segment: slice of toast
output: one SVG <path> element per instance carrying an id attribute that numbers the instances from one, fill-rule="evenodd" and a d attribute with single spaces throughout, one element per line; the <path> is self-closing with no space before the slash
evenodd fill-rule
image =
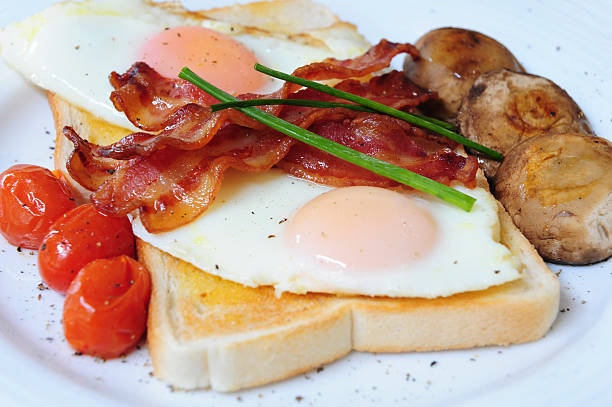
<path id="1" fill-rule="evenodd" d="M 545 334 L 557 315 L 560 291 L 558 281 L 531 245 L 515 227 L 503 207 L 499 205 L 501 240 L 525 266 L 522 279 L 484 290 L 434 299 L 343 296 L 320 294 L 297 295 L 285 293 L 278 299 L 270 287 L 249 288 L 217 277 L 169 255 L 142 241 L 137 244 L 139 258 L 152 274 L 153 286 L 148 325 L 148 344 L 157 377 L 180 388 L 190 389 L 209 386 L 218 391 L 231 391 L 264 384 L 292 376 L 341 357 L 352 350 L 378 352 L 430 351 L 492 345 L 505 345 L 536 340 Z M 129 131 L 105 123 L 57 96 L 49 93 L 49 101 L 58 131 L 55 154 L 55 168 L 66 175 L 65 163 L 72 146 L 60 133 L 64 125 L 73 125 L 81 136 L 101 144 L 114 142 Z M 480 173 L 479 183 L 486 185 L 485 177 Z"/>

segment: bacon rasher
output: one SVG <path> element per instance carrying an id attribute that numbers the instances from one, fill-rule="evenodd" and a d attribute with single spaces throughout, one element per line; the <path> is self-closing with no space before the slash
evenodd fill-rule
<path id="1" fill-rule="evenodd" d="M 245 171 L 264 171 L 276 165 L 297 176 L 332 185 L 371 185 L 398 187 L 395 183 L 294 140 L 268 128 L 232 109 L 212 113 L 209 107 L 210 97 L 182 80 L 165 78 L 143 63 L 137 63 L 123 75 L 112 73 L 111 82 L 115 89 L 111 97 L 115 105 L 138 127 L 157 134 L 136 132 L 109 146 L 99 146 L 83 140 L 68 126 L 63 133 L 73 142 L 75 149 L 66 165 L 71 176 L 85 187 L 94 191 L 92 201 L 100 211 L 113 215 L 122 215 L 138 209 L 145 227 L 151 232 L 167 231 L 188 223 L 204 212 L 213 201 L 222 181 L 224 171 L 230 167 Z M 336 141 L 365 153 L 412 170 L 446 184 L 456 180 L 473 187 L 477 166 L 476 159 L 463 157 L 454 153 L 455 143 L 391 117 L 341 108 L 328 109 L 293 106 L 263 106 L 263 110 Z M 298 68 L 293 75 L 316 80 L 341 80 L 334 87 L 407 111 L 416 111 L 417 106 L 436 96 L 412 84 L 401 72 L 393 72 L 364 81 L 349 79 L 365 77 L 386 67 L 396 54 L 405 53 L 415 56 L 417 52 L 411 44 L 395 44 L 383 40 L 363 55 L 351 60 L 339 61 L 332 59 Z M 294 98 L 339 101 L 328 95 L 292 84 L 286 84 L 272 95 L 241 95 L 239 99 L 266 98 Z"/>

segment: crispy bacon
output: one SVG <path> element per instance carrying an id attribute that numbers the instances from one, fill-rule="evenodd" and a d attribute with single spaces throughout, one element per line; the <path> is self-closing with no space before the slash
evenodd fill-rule
<path id="1" fill-rule="evenodd" d="M 352 59 L 340 60 L 333 58 L 329 58 L 324 61 L 310 64 L 297 69 L 292 75 L 312 80 L 344 79 L 349 78 L 358 78 L 381 70 L 389 66 L 394 57 L 402 53 L 406 53 L 414 57 L 418 57 L 420 52 L 412 45 L 407 43 L 403 44 L 395 43 L 382 39 L 378 44 L 370 48 L 367 52 L 360 56 Z M 299 88 L 299 85 L 293 85 L 292 90 Z"/>
<path id="2" fill-rule="evenodd" d="M 194 85 L 188 82 L 164 77 L 146 64 L 138 61 L 125 73 L 121 75 L 115 72 L 110 73 L 109 80 L 115 91 L 111 93 L 111 100 L 118 111 L 123 111 L 127 117 L 136 127 L 148 131 L 159 131 L 168 125 L 167 121 L 179 109 L 189 103 L 193 103 L 205 106 L 209 104 L 216 103 L 216 99 L 204 93 Z"/>
<path id="3" fill-rule="evenodd" d="M 266 171 L 286 154 L 293 141 L 277 133 L 257 131 L 246 132 L 236 127 L 225 127 L 204 149 L 187 151 L 170 148 L 157 151 L 153 154 L 133 159 L 120 166 L 112 176 L 96 190 L 92 196 L 92 201 L 99 210 L 111 214 L 128 213 L 135 209 L 140 209 L 141 220 L 146 229 L 154 233 L 170 230 L 191 221 L 207 209 L 214 199 L 222 181 L 224 171 L 230 167 L 245 171 Z"/>
<path id="4" fill-rule="evenodd" d="M 439 144 L 432 145 L 430 137 L 424 130 L 408 125 L 401 121 L 387 116 L 362 114 L 351 120 L 335 121 L 322 121 L 313 125 L 310 130 L 320 135 L 361 152 L 418 173 L 442 183 L 449 184 L 452 180 L 457 180 L 470 187 L 475 187 L 475 174 L 478 168 L 477 158 L 473 157 L 464 157 L 457 154 L 447 147 L 442 148 Z M 285 158 L 276 165 L 293 175 L 316 182 L 335 186 L 366 185 L 385 187 L 405 187 L 394 181 L 337 158 L 317 149 L 301 143 L 296 143 Z M 436 146 L 435 152 L 427 151 Z"/>
<path id="5" fill-rule="evenodd" d="M 135 124 L 144 130 L 160 132 L 156 134 L 137 132 L 109 146 L 98 146 L 84 141 L 69 127 L 64 132 L 76 147 L 66 166 L 73 178 L 94 192 L 91 198 L 97 208 L 111 215 L 121 215 L 139 209 L 144 226 L 151 232 L 167 231 L 189 222 L 206 210 L 213 201 L 222 181 L 224 171 L 230 167 L 245 171 L 264 171 L 276 165 L 297 176 L 333 185 L 374 185 L 397 188 L 395 183 L 282 135 L 231 109 L 212 114 L 208 105 L 210 98 L 182 80 L 163 78 L 144 63 L 137 63 L 124 75 L 112 74 L 111 81 L 116 90 L 112 94 L 113 103 Z M 339 108 L 329 109 L 292 106 L 267 106 L 262 109 L 300 126 L 370 155 L 415 171 L 444 183 L 456 180 L 472 186 L 477 165 L 475 159 L 462 157 L 452 152 L 455 143 L 388 116 Z M 387 66 L 394 56 L 402 52 L 417 55 L 415 48 L 408 44 L 394 44 L 384 40 L 361 57 L 344 61 L 332 59 L 298 68 L 293 74 L 310 79 L 340 79 L 337 88 L 375 100 L 398 109 L 416 111 L 416 106 L 436 96 L 412 84 L 400 71 L 372 78 L 365 82 L 352 79 L 369 75 Z M 290 84 L 271 95 L 240 95 L 241 99 L 268 97 L 284 97 L 336 101 L 341 101 L 331 96 Z"/>
<path id="6" fill-rule="evenodd" d="M 160 134 L 137 133 L 138 143 L 126 140 L 96 151 L 96 155 L 120 159 L 126 159 L 153 152 L 166 146 L 171 146 L 185 150 L 198 149 L 204 146 L 221 126 L 228 121 L 241 126 L 260 129 L 265 127 L 258 122 L 230 109 L 211 114 L 207 106 L 212 98 L 191 84 L 181 79 L 169 79 L 161 76 L 145 63 L 137 62 L 123 75 L 112 73 L 110 79 L 115 90 L 111 95 L 111 99 L 118 110 L 124 112 L 129 120 L 137 127 L 153 132 L 161 131 Z M 383 40 L 363 55 L 355 59 L 340 61 L 331 58 L 324 61 L 304 66 L 294 71 L 294 75 L 305 78 L 320 80 L 353 78 L 371 74 L 389 65 L 393 57 L 401 53 L 408 53 L 414 56 L 419 54 L 411 44 L 398 44 Z M 279 90 L 270 95 L 257 95 L 249 94 L 241 95 L 239 99 L 268 98 L 285 98 L 299 89 L 299 85 L 287 83 Z M 266 106 L 261 109 L 277 116 L 283 110 L 283 106 Z M 199 121 L 201 124 L 191 124 L 192 129 L 184 132 L 180 129 L 191 121 Z M 404 100 L 415 96 L 411 94 L 405 94 Z M 347 87 L 356 87 L 350 83 Z"/>
<path id="7" fill-rule="evenodd" d="M 115 72 L 110 74 L 110 82 L 114 89 L 110 98 L 117 110 L 124 112 L 127 118 L 137 127 L 150 132 L 157 132 L 163 130 L 172 130 L 185 121 L 184 117 L 188 117 L 195 112 L 193 108 L 181 113 L 188 105 L 192 104 L 200 107 L 204 112 L 198 112 L 199 116 L 196 120 L 202 120 L 204 114 L 211 115 L 208 105 L 219 101 L 188 82 L 179 78 L 173 79 L 167 78 L 162 76 L 144 62 L 135 62 L 127 72 L 121 75 Z M 256 121 L 248 118 L 229 109 L 219 118 L 222 122 L 228 116 L 234 123 L 249 127 L 262 128 L 264 127 Z M 173 138 L 173 135 L 163 134 L 164 137 Z M 151 139 L 154 135 L 143 132 Z M 206 133 L 194 133 L 200 135 Z"/>
<path id="8" fill-rule="evenodd" d="M 74 149 L 67 161 L 66 166 L 72 178 L 82 186 L 90 191 L 94 191 L 108 179 L 112 176 L 121 162 L 116 160 L 95 156 L 92 151 L 97 146 L 79 137 L 72 127 L 67 126 L 63 128 L 63 134 L 74 144 Z"/>
<path id="9" fill-rule="evenodd" d="M 341 90 L 390 106 L 396 109 L 414 112 L 416 107 L 434 97 L 432 93 L 426 92 L 407 79 L 403 73 L 397 71 L 373 78 L 366 82 L 349 79 L 338 83 L 334 87 Z M 340 114 L 344 117 L 353 117 L 357 114 L 344 108 L 324 109 L 316 109 L 300 106 L 285 106 L 277 115 L 287 121 L 297 124 L 302 120 L 301 126 L 307 128 L 306 121 L 303 121 L 303 117 L 318 112 L 331 111 Z M 344 103 L 348 101 L 311 89 L 304 89 L 287 96 L 291 98 Z"/>
<path id="10" fill-rule="evenodd" d="M 245 131 L 237 126 L 228 126 L 219 132 L 213 140 L 203 149 L 186 151 L 168 147 L 149 155 L 125 161 L 98 158 L 91 154 L 91 144 L 79 138 L 70 127 L 65 127 L 64 132 L 75 144 L 74 159 L 69 160 L 67 167 L 72 177 L 88 189 L 95 190 L 90 199 L 100 211 L 113 215 L 126 214 L 139 208 L 143 224 L 150 232 L 160 232 L 170 230 L 191 221 L 205 210 L 212 203 L 221 183 L 224 171 L 230 167 L 245 171 L 266 171 L 285 156 L 294 141 L 278 133 L 258 130 Z M 82 168 L 85 174 L 92 173 L 92 181 L 83 177 Z"/>

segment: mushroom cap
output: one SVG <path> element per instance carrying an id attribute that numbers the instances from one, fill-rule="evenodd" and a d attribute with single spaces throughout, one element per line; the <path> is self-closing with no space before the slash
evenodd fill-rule
<path id="1" fill-rule="evenodd" d="M 415 45 L 422 56 L 414 61 L 410 56 L 405 59 L 404 69 L 408 77 L 419 86 L 434 90 L 439 94 L 441 105 L 436 110 L 437 115 L 447 120 L 456 116 L 462 100 L 471 87 L 475 79 L 483 73 L 500 68 L 506 68 L 518 71 L 524 70 L 512 53 L 504 46 L 494 39 L 478 32 L 460 28 L 446 27 L 430 31 L 419 38 Z"/>
<path id="2" fill-rule="evenodd" d="M 587 119 L 577 104 L 564 90 L 548 79 L 530 74 L 513 72 L 506 69 L 501 69 L 481 75 L 475 82 L 462 103 L 458 116 L 458 121 L 461 132 L 465 137 L 505 154 L 517 144 L 529 138 L 543 134 L 562 133 L 591 133 Z M 481 162 L 486 175 L 490 178 L 494 176 L 500 163 L 483 157 Z"/>
<path id="3" fill-rule="evenodd" d="M 498 171 L 495 184 L 495 194 L 511 216 L 515 224 L 536 248 L 542 257 L 553 262 L 572 264 L 588 264 L 603 260 L 612 255 L 612 159 L 612 144 L 605 139 L 590 135 L 577 133 L 539 135 L 526 140 L 510 150 Z"/>

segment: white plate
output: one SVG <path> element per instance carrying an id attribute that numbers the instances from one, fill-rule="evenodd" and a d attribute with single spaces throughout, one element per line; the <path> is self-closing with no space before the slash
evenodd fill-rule
<path id="1" fill-rule="evenodd" d="M 63 338 L 61 322 L 62 297 L 51 291 L 40 291 L 35 254 L 28 250 L 19 253 L 0 238 L 0 405 L 94 406 L 333 405 L 452 405 L 471 406 L 514 405 L 599 406 L 612 405 L 612 389 L 610 384 L 612 361 L 612 265 L 610 261 L 588 267 L 553 267 L 560 275 L 562 285 L 561 312 L 547 336 L 540 341 L 503 348 L 494 347 L 461 351 L 400 354 L 380 354 L 354 353 L 319 370 L 276 384 L 232 394 L 221 394 L 209 391 L 176 392 L 149 375 L 152 369 L 146 348 L 132 353 L 124 360 L 101 361 L 83 356 L 75 357 Z M 584 110 L 597 134 L 610 139 L 612 134 L 612 78 L 610 74 L 612 43 L 612 7 L 609 2 L 547 1 L 533 2 L 421 1 L 377 0 L 371 1 L 327 0 L 328 5 L 346 20 L 355 23 L 372 43 L 383 37 L 396 41 L 413 41 L 431 28 L 452 25 L 476 29 L 494 37 L 506 45 L 530 72 L 548 77 L 567 90 Z M 0 171 L 18 161 L 50 166 L 53 127 L 52 118 L 43 93 L 29 85 L 0 62 Z M 53 1 L 4 2 L 0 7 L 0 26 L 22 19 L 47 6 Z M 189 8 L 207 8 L 232 1 L 185 1 Z"/>

